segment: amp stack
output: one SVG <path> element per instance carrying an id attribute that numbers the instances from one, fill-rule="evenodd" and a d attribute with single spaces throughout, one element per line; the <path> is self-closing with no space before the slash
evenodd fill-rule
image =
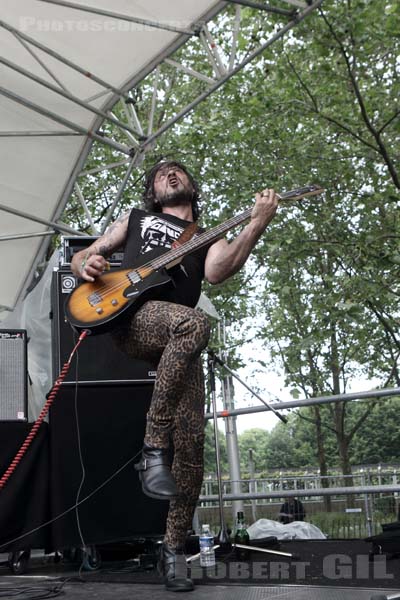
<path id="1" fill-rule="evenodd" d="M 147 412 L 150 405 L 155 377 L 155 367 L 145 362 L 131 359 L 115 346 L 110 333 L 87 336 L 82 342 L 50 412 L 51 462 L 51 502 L 54 517 L 66 512 L 65 516 L 56 520 L 53 527 L 54 546 L 61 548 L 82 545 L 75 512 L 67 510 L 76 503 L 78 490 L 81 498 L 90 497 L 79 507 L 79 520 L 86 544 L 96 544 L 131 538 L 164 534 L 167 503 L 144 496 L 132 462 L 137 462 L 143 443 Z M 53 272 L 52 291 L 53 372 L 56 379 L 70 355 L 78 337 L 65 318 L 64 308 L 67 297 L 80 282 L 70 269 L 73 255 L 91 245 L 97 237 L 64 237 L 59 267 Z M 112 270 L 120 267 L 124 253 L 118 250 L 108 259 Z M 84 483 L 81 487 L 83 468 L 85 473 Z"/>
<path id="2" fill-rule="evenodd" d="M 133 360 L 129 358 L 115 346 L 110 333 L 105 333 L 92 336 L 88 336 L 80 347 L 78 364 L 75 369 L 71 368 L 66 380 L 67 384 L 78 380 L 82 386 L 90 383 L 103 384 L 153 384 L 155 376 L 154 367 L 143 361 Z M 67 297 L 75 288 L 78 284 L 78 278 L 71 272 L 71 261 L 75 253 L 85 249 L 98 238 L 89 237 L 64 237 L 60 265 L 53 273 L 52 292 L 53 340 L 53 371 L 54 379 L 60 372 L 63 365 L 68 359 L 77 339 L 77 334 L 70 326 L 65 317 L 64 308 Z M 112 270 L 120 267 L 123 257 L 123 251 L 117 251 L 108 259 Z"/>

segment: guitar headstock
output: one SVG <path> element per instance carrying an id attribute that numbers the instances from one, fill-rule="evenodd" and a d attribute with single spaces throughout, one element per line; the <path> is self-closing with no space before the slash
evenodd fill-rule
<path id="1" fill-rule="evenodd" d="M 281 201 L 295 200 L 299 200 L 306 197 L 312 196 L 319 195 L 325 191 L 325 189 L 318 185 L 310 185 L 298 188 L 292 190 L 278 195 L 278 200 Z"/>

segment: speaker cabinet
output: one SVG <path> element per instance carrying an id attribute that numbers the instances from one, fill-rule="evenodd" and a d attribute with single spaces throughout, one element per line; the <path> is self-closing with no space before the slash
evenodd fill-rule
<path id="1" fill-rule="evenodd" d="M 76 380 L 84 384 L 95 383 L 153 383 L 156 375 L 154 366 L 142 361 L 131 359 L 116 347 L 109 333 L 86 337 L 79 349 L 78 365 L 74 362 L 65 380 L 67 382 L 72 382 Z M 62 269 L 53 272 L 52 291 L 52 309 L 53 325 L 52 329 L 53 347 L 53 377 L 56 378 L 69 357 L 78 337 L 65 318 L 64 307 L 67 297 L 77 285 L 77 279 L 70 270 Z"/>
<path id="2" fill-rule="evenodd" d="M 169 503 L 149 498 L 142 493 L 141 485 L 133 464 L 139 460 L 145 429 L 145 420 L 152 393 L 153 385 L 113 385 L 62 386 L 50 412 L 50 481 L 52 518 L 64 515 L 53 523 L 53 544 L 55 548 L 68 548 L 82 545 L 77 518 L 85 544 L 100 544 L 127 540 L 139 537 L 163 535 Z M 77 513 L 74 507 L 78 502 Z"/>
<path id="3" fill-rule="evenodd" d="M 26 330 L 10 330 L 0 329 L 0 421 L 27 421 L 27 339 Z"/>

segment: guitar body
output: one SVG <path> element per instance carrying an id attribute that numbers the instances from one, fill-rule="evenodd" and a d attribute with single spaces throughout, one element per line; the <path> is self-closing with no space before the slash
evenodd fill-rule
<path id="1" fill-rule="evenodd" d="M 149 299 L 156 299 L 162 287 L 172 282 L 171 278 L 165 270 L 148 272 L 148 269 L 140 268 L 135 270 L 129 269 L 118 269 L 105 273 L 92 282 L 85 282 L 79 285 L 67 298 L 65 309 L 66 316 L 72 327 L 79 331 L 86 329 L 93 334 L 100 334 L 114 327 L 119 319 L 128 311 L 134 312 Z"/>

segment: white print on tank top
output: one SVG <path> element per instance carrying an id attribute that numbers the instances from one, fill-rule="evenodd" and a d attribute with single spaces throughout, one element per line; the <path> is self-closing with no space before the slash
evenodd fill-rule
<path id="1" fill-rule="evenodd" d="M 171 248 L 173 242 L 177 240 L 183 232 L 183 228 L 153 216 L 147 216 L 142 218 L 140 223 L 141 227 L 141 233 L 142 243 L 140 253 L 142 254 L 158 247 Z"/>

